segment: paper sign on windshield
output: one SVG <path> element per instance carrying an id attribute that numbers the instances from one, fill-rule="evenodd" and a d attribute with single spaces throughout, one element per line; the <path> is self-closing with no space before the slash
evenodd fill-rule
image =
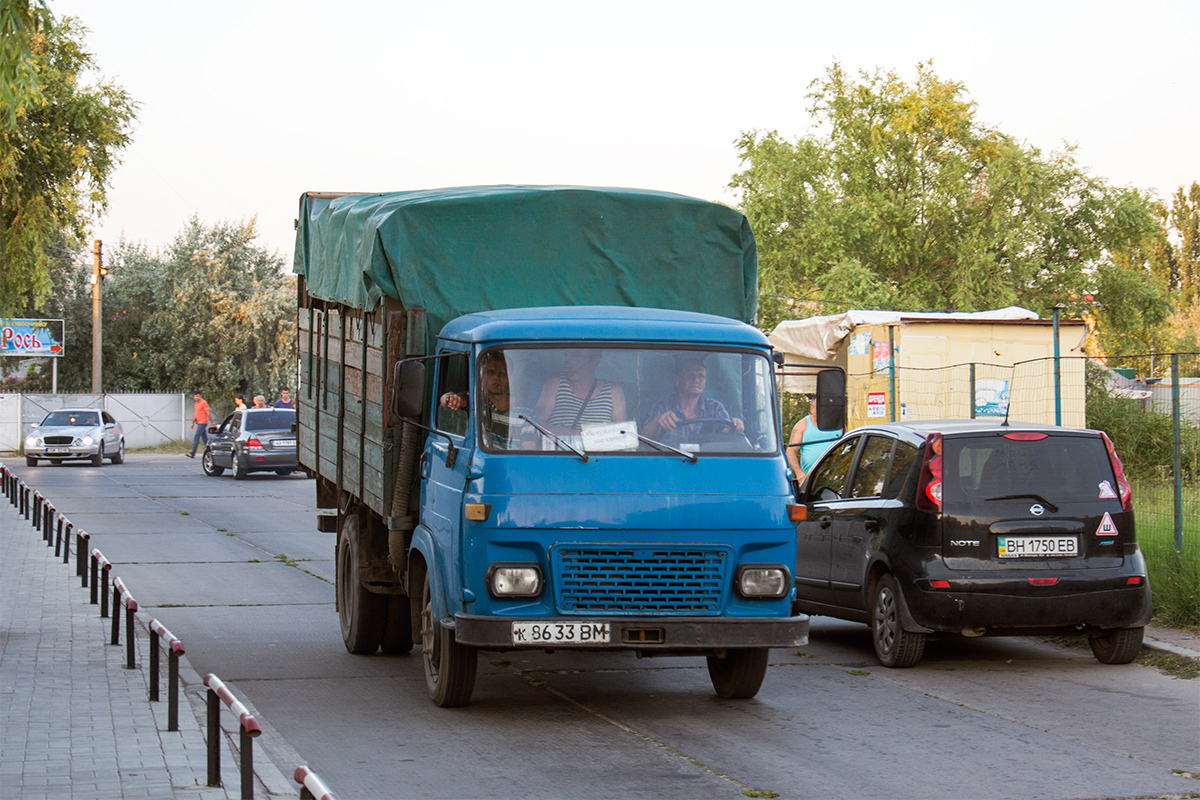
<path id="1" fill-rule="evenodd" d="M 581 432 L 584 449 L 589 452 L 602 451 L 636 450 L 638 446 L 637 427 L 634 421 L 604 424 L 584 425 Z"/>

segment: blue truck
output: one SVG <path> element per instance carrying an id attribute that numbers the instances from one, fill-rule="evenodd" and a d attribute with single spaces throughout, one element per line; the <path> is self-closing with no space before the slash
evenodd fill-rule
<path id="1" fill-rule="evenodd" d="M 465 706 L 473 695 L 478 650 L 626 650 L 641 656 L 705 656 L 713 688 L 724 698 L 752 698 L 763 682 L 771 648 L 806 644 L 809 618 L 793 613 L 796 537 L 794 495 L 782 442 L 772 349 L 752 322 L 757 306 L 755 239 L 743 215 L 726 206 L 661 192 L 570 187 L 496 186 L 378 194 L 304 194 L 297 227 L 300 381 L 296 394 L 300 464 L 315 475 L 321 529 L 336 533 L 336 602 L 344 645 L 352 654 L 405 653 L 420 645 L 429 697 L 440 707 Z"/>

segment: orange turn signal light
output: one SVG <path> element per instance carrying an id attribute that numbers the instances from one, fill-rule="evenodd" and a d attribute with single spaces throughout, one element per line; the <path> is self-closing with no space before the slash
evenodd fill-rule
<path id="1" fill-rule="evenodd" d="M 465 504 L 465 518 L 472 521 L 486 521 L 490 515 L 491 503 L 478 503 L 472 502 Z"/>
<path id="2" fill-rule="evenodd" d="M 807 506 L 800 504 L 787 504 L 788 519 L 792 522 L 807 521 Z"/>

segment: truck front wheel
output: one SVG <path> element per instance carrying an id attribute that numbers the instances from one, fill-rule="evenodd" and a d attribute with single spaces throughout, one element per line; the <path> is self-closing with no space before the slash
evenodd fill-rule
<path id="1" fill-rule="evenodd" d="M 457 643 L 453 631 L 441 625 L 434 615 L 429 574 L 425 573 L 422 595 L 421 635 L 424 669 L 428 693 L 438 707 L 459 707 L 468 704 L 473 690 L 477 667 L 477 654 L 474 648 Z"/>
<path id="2" fill-rule="evenodd" d="M 336 565 L 336 586 L 340 626 L 346 648 L 350 653 L 362 655 L 373 654 L 379 649 L 383 636 L 386 619 L 388 596 L 370 592 L 362 584 L 359 568 L 359 554 L 361 549 L 359 521 L 357 515 L 352 514 L 345 517 L 338 543 Z"/>
<path id="3" fill-rule="evenodd" d="M 746 699 L 754 697 L 758 692 L 765 677 L 769 659 L 769 648 L 731 648 L 726 651 L 725 657 L 709 656 L 707 662 L 711 682 L 718 695 L 726 699 Z"/>

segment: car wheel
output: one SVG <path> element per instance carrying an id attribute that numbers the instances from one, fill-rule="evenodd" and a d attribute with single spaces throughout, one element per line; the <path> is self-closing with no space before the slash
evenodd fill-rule
<path id="1" fill-rule="evenodd" d="M 241 480 L 245 478 L 248 473 L 241 461 L 240 455 L 236 449 L 232 451 L 231 466 L 232 476 L 234 480 Z"/>
<path id="2" fill-rule="evenodd" d="M 467 704 L 473 691 L 477 668 L 477 653 L 474 648 L 457 643 L 453 631 L 441 625 L 435 617 L 432 606 L 430 576 L 426 571 L 422 594 L 421 629 L 422 653 L 427 689 L 432 700 L 439 707 L 460 707 Z"/>
<path id="3" fill-rule="evenodd" d="M 899 588 L 893 576 L 885 573 L 878 581 L 874 589 L 871 617 L 872 636 L 877 657 L 883 666 L 897 668 L 910 667 L 918 663 L 922 656 L 926 638 L 924 634 L 905 631 L 901 624 L 899 604 L 902 600 Z"/>
<path id="4" fill-rule="evenodd" d="M 349 514 L 344 520 L 336 551 L 336 589 L 340 628 L 346 649 L 352 654 L 369 655 L 378 651 L 383 636 L 388 596 L 371 592 L 362 585 L 359 567 L 359 556 L 361 549 L 359 520 L 356 514 Z"/>
<path id="5" fill-rule="evenodd" d="M 1132 662 L 1139 654 L 1142 648 L 1144 636 L 1144 627 L 1131 627 L 1113 630 L 1096 636 L 1092 636 L 1089 641 L 1093 654 L 1101 663 L 1110 664 L 1127 664 Z"/>
<path id="6" fill-rule="evenodd" d="M 91 459 L 91 464 L 94 466 L 101 466 L 105 457 L 104 452 L 104 446 L 102 441 L 98 447 L 98 451 Z"/>
<path id="7" fill-rule="evenodd" d="M 202 455 L 202 467 L 205 474 L 215 477 L 223 474 L 224 468 L 215 464 L 213 457 L 211 448 L 206 448 Z"/>
<path id="8" fill-rule="evenodd" d="M 119 442 L 118 450 L 110 458 L 111 464 L 122 464 L 125 456 L 125 443 L 123 437 Z"/>
<path id="9" fill-rule="evenodd" d="M 724 658 L 708 655 L 707 664 L 711 682 L 718 696 L 728 699 L 746 699 L 754 697 L 760 689 L 767 670 L 770 650 L 766 648 L 729 648 Z"/>
<path id="10" fill-rule="evenodd" d="M 26 467 L 36 467 L 38 464 L 38 459 L 33 457 L 25 456 Z"/>

